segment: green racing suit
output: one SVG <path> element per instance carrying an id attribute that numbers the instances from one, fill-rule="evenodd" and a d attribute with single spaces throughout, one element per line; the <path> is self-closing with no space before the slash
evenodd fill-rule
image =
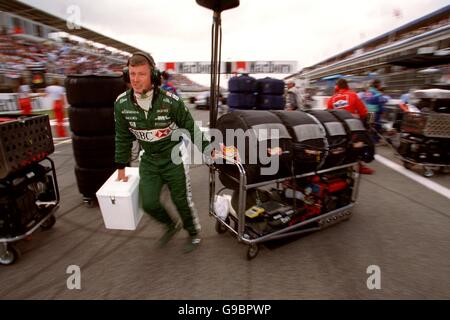
<path id="1" fill-rule="evenodd" d="M 115 122 L 115 160 L 118 168 L 124 168 L 130 160 L 132 143 L 136 138 L 144 151 L 141 161 L 139 171 L 140 176 L 139 189 L 142 206 L 145 212 L 169 227 L 173 227 L 174 223 L 160 202 L 160 194 L 163 185 L 167 183 L 170 190 L 172 199 L 181 217 L 184 227 L 192 237 L 200 231 L 198 217 L 192 199 L 190 180 L 188 171 L 189 167 L 180 161 L 173 161 L 174 156 L 180 156 L 180 147 L 182 143 L 178 129 L 184 129 L 184 133 L 189 135 L 190 139 L 203 152 L 209 143 L 195 123 L 190 112 L 179 97 L 169 92 L 159 89 L 154 90 L 153 97 L 149 111 L 145 112 L 136 102 L 132 88 L 118 96 L 114 106 Z"/>

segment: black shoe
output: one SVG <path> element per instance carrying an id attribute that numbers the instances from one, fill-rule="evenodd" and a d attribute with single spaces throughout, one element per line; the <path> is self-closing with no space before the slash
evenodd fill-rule
<path id="1" fill-rule="evenodd" d="M 181 230 L 181 224 L 179 223 L 174 223 L 172 226 L 168 227 L 167 231 L 164 234 L 159 240 L 159 245 L 160 247 L 164 247 L 175 235 L 177 232 Z"/>
<path id="2" fill-rule="evenodd" d="M 201 240 L 196 234 L 195 236 L 191 236 L 186 244 L 184 248 L 184 253 L 189 253 L 195 250 L 199 245 L 201 241 Z"/>

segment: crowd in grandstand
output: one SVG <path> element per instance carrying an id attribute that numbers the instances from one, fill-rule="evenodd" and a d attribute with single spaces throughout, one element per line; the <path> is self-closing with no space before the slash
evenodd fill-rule
<path id="1" fill-rule="evenodd" d="M 30 68 L 41 66 L 47 74 L 51 74 L 57 77 L 63 77 L 69 74 L 112 73 L 121 72 L 128 58 L 120 52 L 112 52 L 105 48 L 99 48 L 88 42 L 81 42 L 67 38 L 63 38 L 59 41 L 28 36 L 15 29 L 8 33 L 3 28 L 0 32 L 0 74 L 4 76 L 17 79 L 22 78 L 29 79 L 29 72 Z M 199 85 L 183 75 L 170 73 L 170 81 L 178 88 L 186 88 L 194 90 L 199 90 Z M 1 82 L 0 86 L 5 86 Z"/>
<path id="2" fill-rule="evenodd" d="M 101 48 L 94 48 L 90 45 L 86 43 L 81 43 L 65 38 L 60 42 L 49 40 L 33 40 L 26 36 L 19 33 L 9 34 L 3 31 L 0 35 L 0 70 L 4 73 L 21 75 L 31 66 L 42 65 L 48 73 L 60 75 L 66 75 L 72 73 L 82 74 L 85 73 L 102 73 L 121 72 L 126 58 L 123 56 L 115 56 Z"/>

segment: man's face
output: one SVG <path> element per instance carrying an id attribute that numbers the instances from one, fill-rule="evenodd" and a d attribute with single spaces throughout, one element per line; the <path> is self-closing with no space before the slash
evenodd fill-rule
<path id="1" fill-rule="evenodd" d="M 130 64 L 129 68 L 129 72 L 131 85 L 133 89 L 136 93 L 144 93 L 150 90 L 151 88 L 150 66 L 147 64 L 142 64 L 144 65 L 131 66 Z"/>

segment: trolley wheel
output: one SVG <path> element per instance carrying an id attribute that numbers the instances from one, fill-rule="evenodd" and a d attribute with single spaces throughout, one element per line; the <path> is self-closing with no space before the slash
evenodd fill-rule
<path id="1" fill-rule="evenodd" d="M 409 162 L 405 161 L 403 161 L 403 166 L 407 169 L 411 170 L 413 166 L 413 164 Z"/>
<path id="2" fill-rule="evenodd" d="M 249 246 L 247 253 L 247 259 L 250 260 L 254 259 L 257 255 L 259 252 L 259 245 L 257 244 L 253 244 Z"/>
<path id="3" fill-rule="evenodd" d="M 41 224 L 41 229 L 46 230 L 51 229 L 54 225 L 56 223 L 56 219 L 54 215 L 51 215 L 48 219 Z"/>
<path id="4" fill-rule="evenodd" d="M 352 216 L 352 212 L 349 210 L 345 211 L 343 214 L 344 216 L 343 221 L 348 221 L 350 220 Z"/>
<path id="5" fill-rule="evenodd" d="M 226 232 L 228 229 L 228 228 L 224 226 L 221 222 L 217 220 L 215 225 L 215 229 L 218 234 L 222 234 Z M 225 220 L 225 223 L 230 224 L 230 220 L 228 216 Z"/>
<path id="6" fill-rule="evenodd" d="M 434 171 L 430 168 L 424 167 L 423 177 L 424 176 L 428 178 L 433 177 L 434 175 Z"/>
<path id="7" fill-rule="evenodd" d="M 450 173 L 450 166 L 442 166 L 439 168 L 439 172 L 442 173 L 446 174 L 444 173 Z"/>
<path id="8" fill-rule="evenodd" d="M 19 256 L 19 252 L 17 248 L 13 245 L 11 244 L 7 244 L 6 247 L 6 251 L 1 255 L 0 256 L 0 264 L 3 265 L 10 265 L 16 262 Z"/>

